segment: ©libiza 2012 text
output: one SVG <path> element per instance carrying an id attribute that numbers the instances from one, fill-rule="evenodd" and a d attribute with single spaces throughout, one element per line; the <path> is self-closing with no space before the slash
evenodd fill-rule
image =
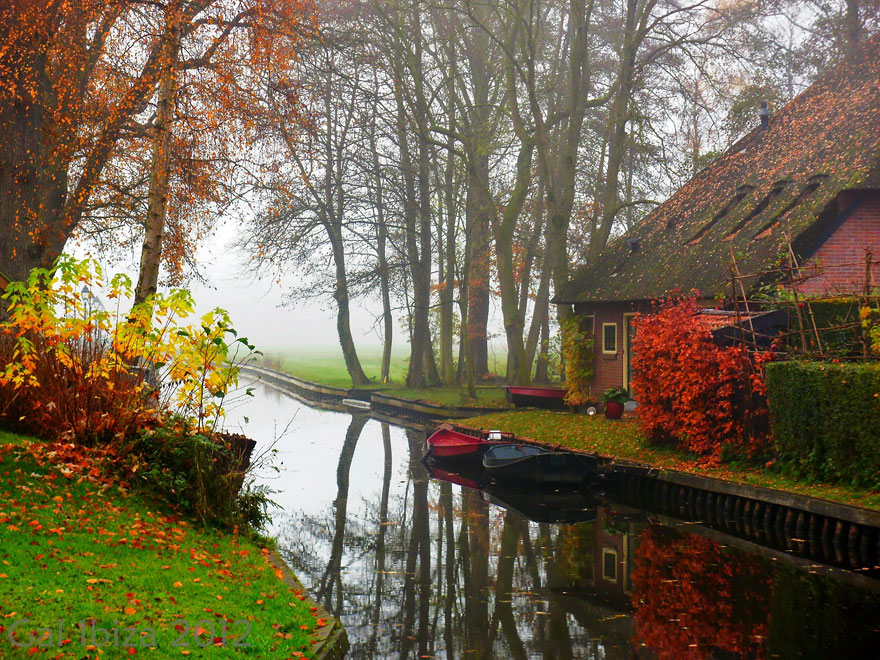
<path id="1" fill-rule="evenodd" d="M 172 621 L 172 630 L 163 630 L 161 635 L 157 635 L 156 630 L 148 626 L 128 627 L 114 621 L 109 628 L 105 622 L 100 625 L 94 620 L 83 620 L 71 623 L 58 619 L 53 627 L 35 625 L 30 619 L 18 619 L 6 628 L 6 639 L 13 647 L 42 649 L 75 645 L 88 649 L 113 648 L 157 648 L 165 646 L 186 648 L 190 646 L 207 647 L 214 646 L 249 647 L 248 637 L 251 631 L 251 622 L 247 620 L 235 620 L 230 626 L 225 619 L 202 619 L 192 624 L 183 618 Z"/>

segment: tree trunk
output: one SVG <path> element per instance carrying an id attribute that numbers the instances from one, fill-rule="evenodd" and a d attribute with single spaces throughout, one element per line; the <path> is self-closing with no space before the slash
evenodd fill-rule
<path id="1" fill-rule="evenodd" d="M 467 199 L 468 230 L 466 240 L 469 276 L 468 285 L 468 339 L 471 347 L 472 367 L 475 379 L 480 379 L 488 373 L 488 340 L 487 331 L 490 296 L 489 286 L 490 270 L 490 243 L 489 200 L 485 199 L 484 190 L 488 189 L 488 156 L 476 158 L 476 171 L 472 173 L 468 186 Z"/>
<path id="2" fill-rule="evenodd" d="M 550 334 L 549 317 L 549 308 L 545 299 L 542 317 L 541 329 L 540 352 L 538 356 L 535 372 L 535 377 L 534 382 L 538 384 L 547 384 L 550 382 L 549 373 L 549 338 Z"/>
<path id="3" fill-rule="evenodd" d="M 61 218 L 67 191 L 67 167 L 54 155 L 58 146 L 52 138 L 56 133 L 39 102 L 29 102 L 26 97 L 0 107 L 0 133 L 3 137 L 3 147 L 0 151 L 0 260 L 0 272 L 11 281 L 25 281 L 33 268 L 48 268 L 62 251 L 70 229 Z M 51 93 L 51 82 L 44 76 L 40 76 L 45 93 Z M 0 315 L 4 314 L 6 305 L 1 305 Z M 45 68 L 45 61 L 37 65 Z"/>
<path id="4" fill-rule="evenodd" d="M 147 209 L 138 280 L 134 298 L 134 305 L 143 303 L 148 296 L 156 293 L 160 266 L 169 192 L 169 180 L 176 95 L 178 86 L 177 65 L 180 43 L 180 25 L 175 2 L 169 7 L 166 28 L 163 37 L 163 69 L 160 80 L 154 133 Z"/>
<path id="5" fill-rule="evenodd" d="M 443 286 L 440 291 L 440 342 L 441 376 L 445 385 L 450 386 L 454 384 L 455 378 L 453 359 L 453 340 L 455 269 L 456 237 L 456 205 L 454 179 L 454 138 L 450 137 L 448 143 L 446 165 L 444 175 L 444 194 L 446 217 L 445 244 L 444 249 L 445 260 L 443 264 Z M 448 122 L 451 132 L 455 130 L 455 119 L 454 104 L 450 103 Z"/>
<path id="6" fill-rule="evenodd" d="M 375 187 L 375 203 L 377 227 L 377 253 L 380 287 L 383 310 L 383 348 L 380 372 L 380 379 L 382 383 L 388 383 L 390 378 L 390 366 L 393 336 L 393 318 L 391 309 L 390 290 L 390 276 L 386 253 L 387 241 L 387 229 L 384 211 L 384 189 L 375 134 L 375 121 L 371 124 L 370 133 L 370 146 L 373 165 L 373 171 Z"/>
<path id="7" fill-rule="evenodd" d="M 861 41 L 860 0 L 846 0 L 845 26 L 846 28 L 846 52 L 851 55 L 856 51 Z"/>
<path id="8" fill-rule="evenodd" d="M 524 310 L 520 308 L 513 254 L 514 229 L 528 191 L 531 169 L 533 145 L 530 140 L 521 145 L 517 161 L 515 185 L 501 217 L 496 213 L 491 215 L 495 240 L 496 267 L 500 286 L 502 313 L 507 342 L 509 366 L 508 380 L 521 385 L 528 384 L 530 377 L 530 364 L 527 360 L 523 338 L 524 322 Z"/>
<path id="9" fill-rule="evenodd" d="M 637 0 L 627 0 L 627 9 L 623 39 L 620 56 L 620 67 L 618 75 L 618 85 L 609 114 L 609 131 L 608 160 L 601 206 L 601 220 L 595 232 L 591 235 L 588 256 L 590 260 L 596 259 L 605 247 L 619 209 L 619 176 L 622 162 L 627 149 L 627 136 L 626 129 L 632 92 L 636 53 L 636 41 L 635 28 Z"/>

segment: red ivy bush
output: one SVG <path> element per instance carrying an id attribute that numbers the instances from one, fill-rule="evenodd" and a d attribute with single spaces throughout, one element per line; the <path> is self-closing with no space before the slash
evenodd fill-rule
<path id="1" fill-rule="evenodd" d="M 720 460 L 723 452 L 744 453 L 750 457 L 764 453 L 770 446 L 763 365 L 772 357 L 770 353 L 752 353 L 740 346 L 720 347 L 714 343 L 710 330 L 695 316 L 699 309 L 694 298 L 676 298 L 659 302 L 656 313 L 635 317 L 634 324 L 632 388 L 639 403 L 638 414 L 645 433 L 652 442 L 674 444 L 681 448 L 708 456 L 714 461 Z"/>

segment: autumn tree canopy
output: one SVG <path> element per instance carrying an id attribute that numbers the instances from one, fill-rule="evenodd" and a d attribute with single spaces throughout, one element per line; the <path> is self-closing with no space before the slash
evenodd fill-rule
<path id="1" fill-rule="evenodd" d="M 213 215 L 272 168 L 259 150 L 260 128 L 266 122 L 265 90 L 273 85 L 285 88 L 290 98 L 288 113 L 302 112 L 295 100 L 299 84 L 291 75 L 301 39 L 314 29 L 310 3 L 297 0 L 170 0 L 158 4 L 131 0 L 71 2 L 67 0 L 14 0 L 0 8 L 0 25 L 9 36 L 0 48 L 0 128 L 7 144 L 0 158 L 0 183 L 5 193 L 0 205 L 0 270 L 19 280 L 33 267 L 51 263 L 75 228 L 113 244 L 139 234 L 144 220 L 156 116 L 157 94 L 162 77 L 172 71 L 177 78 L 175 122 L 170 141 L 170 168 L 167 207 L 172 249 L 164 257 L 171 274 L 178 273 Z M 178 47 L 170 50 L 164 37 L 173 22 Z"/>

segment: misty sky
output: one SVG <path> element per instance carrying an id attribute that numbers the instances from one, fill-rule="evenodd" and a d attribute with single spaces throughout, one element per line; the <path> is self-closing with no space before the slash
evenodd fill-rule
<path id="1" fill-rule="evenodd" d="M 329 298 L 325 301 L 313 299 L 285 306 L 297 277 L 292 268 L 280 283 L 269 277 L 257 279 L 245 271 L 246 256 L 238 254 L 232 247 L 238 222 L 228 220 L 220 223 L 215 234 L 200 250 L 198 260 L 201 271 L 208 280 L 208 286 L 193 282 L 189 287 L 196 301 L 198 314 L 202 314 L 215 307 L 222 307 L 228 311 L 237 331 L 265 352 L 280 349 L 312 349 L 322 353 L 341 352 L 336 331 L 335 302 Z M 352 333 L 359 349 L 381 348 L 382 338 L 376 326 L 376 316 L 382 312 L 379 299 L 359 298 L 351 303 L 351 323 Z M 100 259 L 106 274 L 125 270 L 136 282 L 139 254 L 132 254 L 130 267 L 107 265 L 106 260 Z M 397 313 L 395 318 L 394 352 L 408 352 L 409 346 Z M 86 256 L 88 250 L 81 246 L 68 245 L 67 251 L 78 257 Z M 490 329 L 496 326 L 497 311 L 493 303 L 490 313 Z"/>

